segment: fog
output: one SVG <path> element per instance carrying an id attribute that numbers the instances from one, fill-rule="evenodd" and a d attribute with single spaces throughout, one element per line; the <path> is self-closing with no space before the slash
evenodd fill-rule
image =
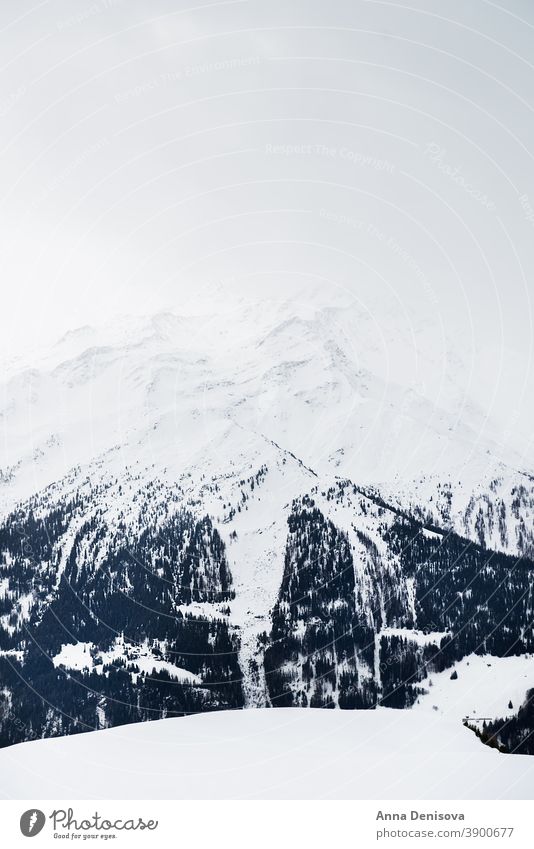
<path id="1" fill-rule="evenodd" d="M 179 6 L 163 0 L 52 0 L 40 3 L 4 0 L 0 10 L 0 192 L 2 285 L 1 350 L 3 358 L 50 341 L 74 326 L 104 322 L 119 314 L 180 311 L 191 294 L 216 291 L 222 299 L 241 293 L 262 298 L 273 289 L 286 296 L 320 285 L 325 303 L 341 291 L 380 317 L 380 310 L 404 310 L 416 327 L 435 325 L 436 343 L 446 333 L 464 364 L 471 393 L 507 429 L 529 433 L 532 409 L 532 265 L 534 257 L 534 169 L 529 134 L 533 118 L 532 5 L 511 0 L 505 6 L 483 0 L 398 2 L 325 0 L 244 0 Z"/>

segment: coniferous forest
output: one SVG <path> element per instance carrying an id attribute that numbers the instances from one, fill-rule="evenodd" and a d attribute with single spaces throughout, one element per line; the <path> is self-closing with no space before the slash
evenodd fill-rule
<path id="1" fill-rule="evenodd" d="M 534 652 L 532 613 L 534 564 L 526 554 L 514 557 L 487 547 L 482 534 L 475 542 L 404 512 L 347 482 L 322 493 L 316 488 L 288 505 L 279 588 L 269 615 L 269 627 L 258 634 L 252 658 L 243 659 L 241 623 L 232 615 L 236 592 L 227 546 L 237 544 L 238 534 L 231 524 L 248 506 L 269 471 L 263 466 L 259 474 L 241 482 L 238 504 L 224 504 L 226 539 L 214 520 L 155 484 L 138 493 L 134 520 L 105 508 L 106 492 L 87 487 L 59 499 L 54 489 L 30 500 L 0 525 L 1 580 L 0 613 L 0 744 L 7 745 L 27 740 L 205 711 L 242 708 L 251 704 L 245 678 L 253 673 L 262 706 L 353 709 L 408 708 L 426 691 L 430 675 L 447 670 L 469 654 L 508 656 Z M 532 701 L 528 699 L 513 719 L 499 720 L 486 731 L 508 749 L 531 753 Z"/>

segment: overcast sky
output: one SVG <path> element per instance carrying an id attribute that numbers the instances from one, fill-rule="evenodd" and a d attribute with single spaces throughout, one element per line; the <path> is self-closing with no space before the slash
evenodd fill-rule
<path id="1" fill-rule="evenodd" d="M 119 313 L 148 313 L 163 309 L 179 310 L 186 294 L 215 282 L 247 292 L 261 292 L 268 286 L 322 281 L 325 293 L 343 288 L 363 303 L 400 304 L 445 327 L 464 350 L 485 393 L 494 380 L 512 418 L 526 418 L 524 399 L 532 394 L 532 272 L 534 256 L 534 152 L 531 147 L 534 106 L 534 9 L 528 0 L 413 0 L 409 3 L 368 0 L 244 0 L 211 3 L 162 0 L 3 0 L 0 6 L 0 190 L 2 283 L 1 338 L 4 355 L 86 323 L 97 323 Z"/>

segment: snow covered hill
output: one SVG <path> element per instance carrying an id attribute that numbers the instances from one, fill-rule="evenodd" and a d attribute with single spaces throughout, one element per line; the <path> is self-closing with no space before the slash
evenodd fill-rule
<path id="1" fill-rule="evenodd" d="M 43 740 L 11 747 L 0 752 L 0 794 L 1 798 L 226 799 L 262 798 L 289 799 L 531 799 L 534 785 L 534 758 L 504 755 L 481 745 L 473 733 L 462 725 L 461 718 L 469 711 L 482 715 L 503 709 L 508 698 L 515 698 L 530 672 L 532 661 L 519 658 L 499 659 L 470 656 L 458 668 L 458 680 L 450 680 L 450 671 L 433 677 L 433 689 L 409 712 L 382 708 L 372 711 L 334 711 L 293 709 L 234 711 L 157 722 L 77 735 L 71 739 Z"/>
<path id="2" fill-rule="evenodd" d="M 183 315 L 167 314 L 69 333 L 52 350 L 6 365 L 0 405 L 3 438 L 0 455 L 0 739 L 3 744 L 221 708 L 302 706 L 360 708 L 411 707 L 427 687 L 428 679 L 473 653 L 522 656 L 534 651 L 533 477 L 518 445 L 499 439 L 498 429 L 468 395 L 460 356 L 424 321 L 400 316 L 382 303 L 379 331 L 373 314 L 342 294 L 334 298 L 306 289 L 298 298 L 201 298 L 184 306 Z"/>

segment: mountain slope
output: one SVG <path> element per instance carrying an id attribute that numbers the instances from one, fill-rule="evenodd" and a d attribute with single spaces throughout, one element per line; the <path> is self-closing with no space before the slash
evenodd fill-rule
<path id="1" fill-rule="evenodd" d="M 391 324 L 394 366 L 385 358 L 364 312 L 351 306 L 268 302 L 241 302 L 187 317 L 168 314 L 70 334 L 35 363 L 11 364 L 2 387 L 3 440 L 0 484 L 0 738 L 3 744 L 153 718 L 242 706 L 411 707 L 430 677 L 470 654 L 520 655 L 533 650 L 532 613 L 534 480 L 514 449 L 503 453 L 480 411 L 464 399 L 455 359 L 438 388 L 424 394 L 406 333 Z M 426 350 L 425 374 L 437 369 L 436 352 Z"/>
<path id="2" fill-rule="evenodd" d="M 499 661 L 487 657 L 466 659 L 455 682 L 450 680 L 450 672 L 434 677 L 434 690 L 410 711 L 396 711 L 382 708 L 372 711 L 344 711 L 291 709 L 236 711 L 174 719 L 77 735 L 72 739 L 41 740 L 0 751 L 0 796 L 5 798 L 134 799 L 442 799 L 531 799 L 534 774 L 534 759 L 506 756 L 484 746 L 460 721 L 468 709 L 483 717 L 501 709 L 494 691 L 503 691 L 502 702 L 515 697 L 513 681 L 522 680 L 529 663 L 522 659 L 510 658 Z"/>

